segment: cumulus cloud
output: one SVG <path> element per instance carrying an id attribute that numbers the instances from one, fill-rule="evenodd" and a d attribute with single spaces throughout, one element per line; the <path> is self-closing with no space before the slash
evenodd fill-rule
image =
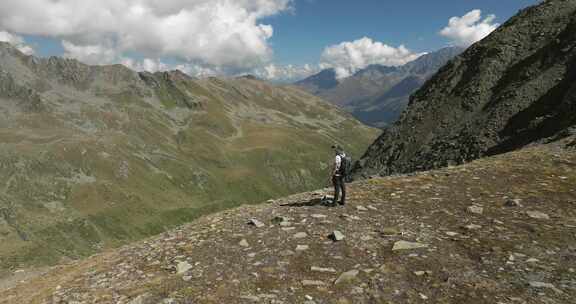
<path id="1" fill-rule="evenodd" d="M 261 22 L 262 18 L 278 14 L 291 8 L 291 0 L 142 0 L 3 0 L 0 12 L 0 27 L 19 34 L 37 35 L 61 39 L 67 56 L 93 63 L 108 63 L 122 59 L 123 54 L 137 53 L 147 58 L 171 57 L 186 62 L 198 62 L 207 66 L 225 66 L 237 69 L 248 69 L 267 64 L 273 54 L 268 42 L 273 34 L 273 27 Z"/>
<path id="2" fill-rule="evenodd" d="M 134 70 L 139 71 L 143 71 L 154 72 L 168 70 L 177 69 L 178 67 L 171 66 L 163 62 L 159 59 L 145 58 L 141 60 L 137 60 L 126 57 L 128 58 L 123 58 L 120 62 L 124 65 Z"/>
<path id="3" fill-rule="evenodd" d="M 30 46 L 25 43 L 23 38 L 20 36 L 4 31 L 0 31 L 0 41 L 10 43 L 18 49 L 25 54 L 30 55 L 34 54 L 34 49 Z"/>
<path id="4" fill-rule="evenodd" d="M 261 78 L 281 82 L 291 82 L 305 78 L 320 71 L 320 67 L 317 65 L 303 64 L 305 65 L 290 65 L 292 64 L 284 65 L 270 64 L 256 70 L 252 72 L 257 76 Z"/>
<path id="5" fill-rule="evenodd" d="M 482 20 L 481 10 L 475 9 L 460 17 L 453 17 L 449 19 L 449 25 L 440 31 L 440 35 L 449 38 L 453 44 L 460 46 L 467 47 L 487 36 L 499 26 L 499 23 L 494 23 L 495 17 L 494 15 L 489 15 Z"/>
<path id="6" fill-rule="evenodd" d="M 61 42 L 64 50 L 64 57 L 70 58 L 74 58 L 86 63 L 91 64 L 109 64 L 117 62 L 120 57 L 120 53 L 115 49 L 96 44 L 97 45 L 77 45 L 69 41 L 65 40 Z"/>
<path id="7" fill-rule="evenodd" d="M 379 64 L 389 66 L 397 66 L 405 64 L 418 58 L 423 53 L 414 53 L 402 45 L 396 48 L 385 44 L 381 42 L 374 41 L 369 38 L 365 37 L 351 42 L 345 42 L 325 48 L 321 56 L 321 66 L 324 68 L 334 68 L 338 78 L 344 78 L 361 69 L 372 64 Z"/>

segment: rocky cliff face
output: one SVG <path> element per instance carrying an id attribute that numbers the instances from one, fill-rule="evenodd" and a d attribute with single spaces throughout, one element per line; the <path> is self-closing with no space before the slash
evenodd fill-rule
<path id="1" fill-rule="evenodd" d="M 410 95 L 441 67 L 454 57 L 462 52 L 463 48 L 455 47 L 449 47 L 422 56 L 416 60 L 399 67 L 391 67 L 379 65 L 371 65 L 346 78 L 337 80 L 334 71 L 329 69 L 298 82 L 296 85 L 311 93 L 321 97 L 336 105 L 340 106 L 353 114 L 356 118 L 365 123 L 377 127 L 385 127 L 397 120 L 399 116 L 406 106 Z"/>
<path id="2" fill-rule="evenodd" d="M 411 97 L 410 104 L 398 122 L 384 132 L 368 150 L 357 166 L 356 171 L 358 175 L 388 174 L 412 172 L 461 163 L 484 156 L 497 154 L 517 149 L 533 143 L 564 136 L 571 133 L 576 121 L 576 1 L 554 0 L 521 11 L 489 36 L 471 47 L 444 67 L 429 81 Z"/>
<path id="3" fill-rule="evenodd" d="M 194 79 L 178 71 L 158 73 L 138 73 L 121 66 L 88 66 L 74 60 L 53 57 L 45 59 L 26 56 L 7 44 L 0 42 L 0 272 L 20 265 L 53 263 L 64 257 L 77 257 L 159 232 L 208 212 L 318 187 L 325 184 L 331 144 L 338 142 L 358 156 L 380 132 L 360 124 L 348 114 L 303 91 L 289 87 L 274 86 L 262 81 L 246 78 L 222 79 Z"/>

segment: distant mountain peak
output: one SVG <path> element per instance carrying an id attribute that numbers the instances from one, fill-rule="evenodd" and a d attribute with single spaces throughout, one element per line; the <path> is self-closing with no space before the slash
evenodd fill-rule
<path id="1" fill-rule="evenodd" d="M 336 105 L 343 107 L 364 123 L 377 127 L 385 127 L 396 120 L 408 102 L 410 94 L 421 85 L 441 67 L 454 57 L 462 52 L 463 48 L 453 47 L 447 47 L 434 52 L 425 54 L 413 61 L 401 66 L 388 66 L 377 64 L 370 65 L 343 79 L 336 79 L 336 74 L 333 69 L 324 70 L 294 84 L 311 93 L 321 97 Z M 388 94 L 389 89 L 393 91 Z"/>

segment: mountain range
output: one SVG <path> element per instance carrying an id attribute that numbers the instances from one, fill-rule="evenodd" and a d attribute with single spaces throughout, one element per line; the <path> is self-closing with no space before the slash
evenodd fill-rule
<path id="1" fill-rule="evenodd" d="M 440 68 L 454 57 L 461 53 L 464 49 L 460 47 L 447 47 L 437 51 L 426 54 L 413 61 L 401 66 L 386 66 L 375 64 L 360 70 L 348 77 L 341 79 L 337 79 L 335 71 L 331 69 L 326 69 L 294 84 L 295 85 L 336 105 L 342 107 L 361 121 L 372 126 L 382 128 L 388 126 L 396 120 L 407 105 L 409 96 L 420 87 Z"/>
<path id="2" fill-rule="evenodd" d="M 385 131 L 369 149 L 358 164 L 356 171 L 359 176 L 384 175 L 426 170 L 444 166 L 461 164 L 477 158 L 508 152 L 533 144 L 556 140 L 574 133 L 576 121 L 576 2 L 567 0 L 544 1 L 541 5 L 524 9 L 483 40 L 475 44 L 438 71 L 425 85 L 412 95 L 408 107 L 397 122 Z"/>
<path id="3" fill-rule="evenodd" d="M 399 119 L 381 132 L 357 122 L 350 114 L 292 86 L 275 86 L 251 77 L 195 79 L 179 72 L 137 73 L 120 66 L 93 67 L 62 58 L 41 59 L 24 55 L 6 44 L 0 44 L 0 181 L 0 303 L 105 303 L 128 304 L 243 303 L 573 303 L 576 296 L 576 188 L 576 0 L 546 0 L 522 10 L 496 30 L 449 61 L 413 93 Z M 330 205 L 331 188 L 325 188 L 330 143 L 341 143 L 354 156 L 366 151 L 354 167 L 355 182 L 350 185 L 345 206 Z M 339 86 L 329 70 L 315 76 L 318 91 Z M 374 66 L 353 77 L 389 76 L 395 68 Z M 100 250 L 153 234 L 157 235 L 116 249 Z M 413 88 L 417 80 L 406 77 L 395 84 Z M 47 264 L 66 261 L 55 267 L 19 269 L 26 266 Z M 267 201 L 270 197 L 317 187 L 313 190 Z M 197 220 L 174 229 L 168 228 L 209 212 Z M 404 90 L 387 90 L 388 96 L 397 96 Z M 96 252 L 86 259 L 75 259 Z"/>
<path id="4" fill-rule="evenodd" d="M 121 65 L 89 66 L 74 60 L 55 57 L 41 58 L 25 55 L 7 43 L 0 43 L 0 197 L 0 269 L 5 270 L 24 265 L 43 265 L 57 262 L 62 258 L 75 258 L 160 232 L 212 211 L 325 186 L 332 154 L 331 145 L 337 143 L 358 157 L 380 132 L 365 126 L 346 113 L 318 98 L 292 87 L 274 85 L 249 77 L 196 79 L 178 71 L 139 74 Z"/>

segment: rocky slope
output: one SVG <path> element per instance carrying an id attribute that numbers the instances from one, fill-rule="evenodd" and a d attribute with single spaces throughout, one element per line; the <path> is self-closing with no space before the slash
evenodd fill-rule
<path id="1" fill-rule="evenodd" d="M 472 46 L 444 67 L 423 87 L 412 95 L 409 106 L 398 122 L 384 132 L 369 149 L 357 167 L 358 175 L 403 173 L 461 163 L 484 156 L 497 154 L 517 149 L 532 143 L 561 137 L 571 133 L 576 122 L 576 0 L 551 0 L 523 10 L 486 38 Z"/>
<path id="2" fill-rule="evenodd" d="M 457 47 L 449 47 L 422 56 L 416 60 L 399 67 L 391 67 L 379 65 L 371 65 L 349 77 L 337 80 L 333 69 L 327 69 L 296 83 L 296 85 L 345 109 L 351 113 L 362 122 L 377 127 L 384 127 L 394 122 L 406 106 L 410 95 L 452 58 L 461 53 L 464 49 Z"/>
<path id="3" fill-rule="evenodd" d="M 576 169 L 575 141 L 562 141 L 552 145 L 544 145 L 479 160 L 460 166 L 402 176 L 378 178 L 355 183 L 350 186 L 349 204 L 344 207 L 328 207 L 321 204 L 322 191 L 301 194 L 277 200 L 270 204 L 244 207 L 203 217 L 193 223 L 141 242 L 53 268 L 25 279 L 27 271 L 16 271 L 12 280 L 0 293 L 0 303 L 117 303 L 124 304 L 171 303 L 342 303 L 572 303 L 576 294 Z"/>
<path id="4" fill-rule="evenodd" d="M 74 60 L 53 57 L 46 59 L 26 56 L 7 44 L 0 42 L 0 275 L 23 264 L 39 265 L 57 262 L 63 257 L 74 258 L 164 231 L 168 228 L 191 220 L 202 214 L 230 207 L 317 188 L 325 184 L 331 144 L 337 141 L 358 157 L 380 131 L 363 126 L 351 116 L 313 96 L 291 87 L 283 87 L 244 77 L 233 79 L 194 79 L 177 71 L 161 73 L 137 73 L 122 66 L 88 66 Z"/>

